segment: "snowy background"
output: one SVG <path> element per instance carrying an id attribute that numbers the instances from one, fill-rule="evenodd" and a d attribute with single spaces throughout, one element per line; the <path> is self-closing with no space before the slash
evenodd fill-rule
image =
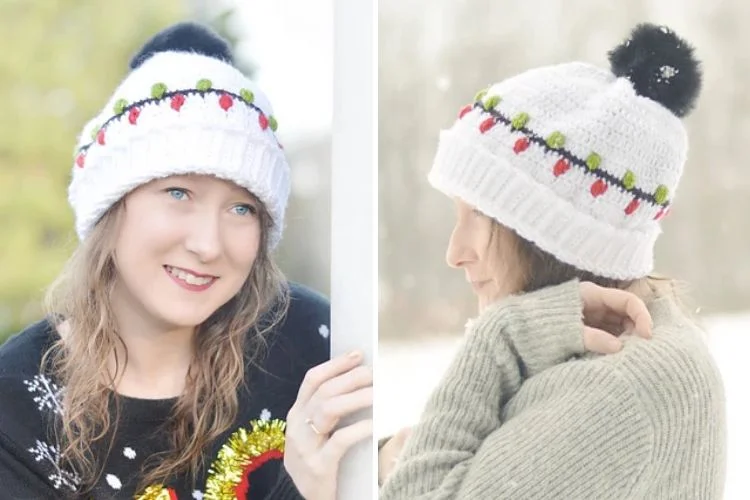
<path id="1" fill-rule="evenodd" d="M 607 52 L 622 42 L 636 24 L 646 21 L 669 26 L 694 45 L 704 73 L 702 93 L 694 111 L 684 120 L 690 139 L 688 160 L 670 215 L 663 220 L 663 232 L 655 249 L 657 273 L 687 281 L 693 288 L 691 294 L 706 315 L 750 311 L 750 233 L 746 220 L 750 209 L 750 179 L 747 162 L 747 139 L 750 134 L 750 97 L 746 85 L 750 69 L 750 34 L 746 20 L 750 18 L 750 3 L 743 0 L 702 1 L 698 0 L 638 0 L 614 3 L 589 0 L 529 0 L 522 2 L 489 2 L 485 0 L 379 0 L 379 252 L 380 338 L 402 338 L 437 331 L 455 331 L 475 304 L 465 289 L 463 274 L 444 266 L 444 253 L 454 216 L 451 202 L 427 184 L 426 176 L 434 157 L 439 130 L 452 124 L 459 110 L 483 87 L 533 67 L 572 61 L 584 61 L 607 68 Z"/>
<path id="2" fill-rule="evenodd" d="M 666 24 L 694 45 L 704 73 L 702 94 L 694 112 L 685 121 L 691 141 L 688 161 L 674 204 L 656 248 L 656 272 L 688 282 L 690 295 L 711 328 L 710 343 L 725 381 L 728 400 L 729 448 L 726 500 L 750 500 L 750 476 L 744 470 L 750 462 L 750 395 L 745 386 L 750 380 L 750 364 L 744 359 L 750 347 L 750 238 L 746 214 L 750 212 L 750 178 L 747 167 L 747 138 L 750 133 L 750 97 L 745 84 L 750 73 L 749 31 L 750 3 L 743 0 L 637 0 L 616 3 L 591 0 L 529 0 L 522 2 L 489 2 L 485 0 L 379 0 L 379 349 L 376 410 L 377 435 L 382 436 L 417 420 L 422 406 L 455 351 L 456 341 L 444 336 L 430 342 L 433 332 L 458 332 L 477 307 L 460 271 L 449 269 L 444 262 L 445 248 L 454 219 L 452 203 L 430 187 L 425 179 L 435 154 L 439 130 L 453 123 L 459 109 L 472 99 L 478 90 L 530 67 L 580 60 L 607 67 L 606 52 L 621 42 L 638 22 Z"/>

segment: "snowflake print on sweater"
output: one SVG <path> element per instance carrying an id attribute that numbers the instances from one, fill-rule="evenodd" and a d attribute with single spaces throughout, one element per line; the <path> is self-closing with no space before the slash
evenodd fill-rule
<path id="1" fill-rule="evenodd" d="M 60 464 L 61 458 L 57 447 L 37 439 L 35 446 L 28 449 L 36 462 L 46 463 L 53 471 L 48 477 L 55 489 L 67 488 L 76 492 L 81 481 L 77 474 L 62 469 Z M 56 415 L 62 414 L 61 399 L 63 389 L 43 374 L 37 374 L 30 380 L 23 380 L 28 392 L 34 395 L 33 400 L 40 412 L 50 412 Z"/>
<path id="2" fill-rule="evenodd" d="M 24 383 L 31 394 L 36 394 L 32 399 L 37 403 L 39 411 L 51 411 L 56 415 L 62 414 L 61 402 L 63 390 L 46 376 L 42 374 L 37 374 L 30 380 L 24 380 Z"/>
<path id="3" fill-rule="evenodd" d="M 44 442 L 37 440 L 36 445 L 28 450 L 33 455 L 35 462 L 43 462 L 52 468 L 55 472 L 47 476 L 55 489 L 67 488 L 75 492 L 80 483 L 79 477 L 75 474 L 61 469 L 60 464 L 60 455 L 57 448 Z"/>

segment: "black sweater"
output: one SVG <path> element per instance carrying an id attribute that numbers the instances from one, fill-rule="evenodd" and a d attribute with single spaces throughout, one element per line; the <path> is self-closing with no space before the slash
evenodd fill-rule
<path id="1" fill-rule="evenodd" d="M 84 497 L 98 499 L 153 499 L 188 500 L 208 498 L 268 499 L 281 500 L 302 498 L 284 469 L 282 456 L 284 420 L 297 395 L 300 384 L 308 369 L 329 359 L 329 328 L 330 306 L 325 298 L 299 285 L 291 285 L 291 301 L 287 317 L 270 336 L 268 352 L 263 361 L 263 370 L 246 369 L 249 392 L 244 388 L 239 389 L 239 413 L 234 426 L 206 449 L 206 467 L 193 487 L 186 477 L 136 493 L 138 474 L 144 459 L 155 453 L 166 450 L 167 443 L 157 431 L 169 415 L 174 400 L 148 400 L 120 397 L 121 419 L 113 447 L 93 494 Z M 41 357 L 56 335 L 47 320 L 32 325 L 0 346 L 0 500 L 38 500 L 72 498 L 83 498 L 75 492 L 80 490 L 77 476 L 58 467 L 58 451 L 50 432 L 51 417 L 60 410 L 60 387 L 48 376 L 39 372 Z M 226 460 L 226 452 L 233 449 L 246 459 L 237 463 Z"/>

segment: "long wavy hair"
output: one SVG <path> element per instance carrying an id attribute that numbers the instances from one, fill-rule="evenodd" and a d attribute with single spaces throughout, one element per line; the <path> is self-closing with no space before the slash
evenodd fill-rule
<path id="1" fill-rule="evenodd" d="M 64 465 L 81 477 L 81 494 L 90 491 L 101 476 L 104 463 L 112 448 L 117 430 L 120 411 L 114 378 L 127 363 L 127 349 L 117 330 L 111 299 L 118 277 L 114 259 L 116 237 L 126 208 L 124 198 L 109 210 L 68 260 L 62 272 L 47 291 L 45 303 L 47 311 L 60 328 L 64 322 L 65 334 L 55 341 L 42 360 L 42 369 L 49 373 L 63 386 L 62 411 L 54 423 L 54 429 Z M 262 230 L 258 254 L 248 278 L 236 295 L 195 329 L 193 357 L 187 374 L 185 388 L 175 404 L 164 431 L 169 435 L 170 451 L 152 457 L 141 472 L 139 490 L 182 474 L 189 474 L 193 481 L 204 464 L 204 448 L 232 425 L 238 412 L 238 389 L 244 382 L 247 363 L 259 365 L 258 360 L 265 350 L 267 333 L 284 318 L 288 307 L 289 293 L 286 282 L 267 249 L 267 235 L 272 220 L 259 203 Z M 118 356 L 118 343 L 125 354 L 121 360 Z M 114 355 L 115 373 L 111 373 L 111 360 Z"/>

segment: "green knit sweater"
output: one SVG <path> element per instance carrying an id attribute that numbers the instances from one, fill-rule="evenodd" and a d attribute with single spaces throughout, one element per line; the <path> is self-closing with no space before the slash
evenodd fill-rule
<path id="1" fill-rule="evenodd" d="M 380 500 L 455 499 L 571 500 L 664 499 L 721 499 L 725 474 L 726 436 L 724 391 L 720 375 L 703 339 L 703 333 L 668 297 L 659 298 L 648 304 L 654 323 L 653 340 L 623 335 L 624 349 L 613 355 L 584 354 L 582 335 L 582 307 L 578 282 L 573 282 L 509 298 L 484 311 L 470 326 L 454 361 L 426 405 L 423 415 L 405 445 L 401 458 L 381 489 Z"/>

